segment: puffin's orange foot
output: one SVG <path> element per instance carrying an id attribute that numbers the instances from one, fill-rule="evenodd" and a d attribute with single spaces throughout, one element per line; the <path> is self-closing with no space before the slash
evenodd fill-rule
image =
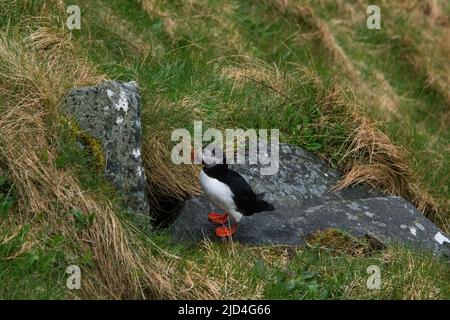
<path id="1" fill-rule="evenodd" d="M 208 213 L 208 217 L 209 221 L 210 221 L 216 224 L 225 224 L 228 220 L 228 215 L 227 213 L 221 214 L 213 212 L 209 212 L 211 213 Z"/>
<path id="2" fill-rule="evenodd" d="M 232 236 L 235 233 L 237 229 L 237 225 L 232 225 L 231 227 L 227 227 L 223 225 L 223 226 L 216 228 L 215 233 L 217 237 L 223 238 Z"/>

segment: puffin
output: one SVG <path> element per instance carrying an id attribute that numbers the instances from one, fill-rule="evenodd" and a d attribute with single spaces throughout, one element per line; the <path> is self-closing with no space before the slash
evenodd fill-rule
<path id="1" fill-rule="evenodd" d="M 195 154 L 193 150 L 191 156 L 193 161 L 197 160 L 202 163 L 203 167 L 200 173 L 199 178 L 201 187 L 207 199 L 213 204 L 224 211 L 223 213 L 212 212 L 208 213 L 208 219 L 213 223 L 219 225 L 215 230 L 216 237 L 225 238 L 230 237 L 236 232 L 238 224 L 244 216 L 250 216 L 256 213 L 266 211 L 272 211 L 275 209 L 273 205 L 263 199 L 264 193 L 260 194 L 256 194 L 244 178 L 237 172 L 229 168 L 224 154 L 222 158 L 215 157 L 217 148 L 211 149 L 207 148 L 203 148 Z"/>

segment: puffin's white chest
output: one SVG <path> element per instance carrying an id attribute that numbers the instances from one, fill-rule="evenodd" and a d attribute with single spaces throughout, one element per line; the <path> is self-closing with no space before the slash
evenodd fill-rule
<path id="1" fill-rule="evenodd" d="M 229 187 L 225 184 L 214 178 L 210 177 L 202 171 L 200 173 L 200 183 L 203 191 L 207 198 L 215 205 L 224 210 L 228 212 L 236 210 L 236 206 L 233 199 L 233 193 Z"/>

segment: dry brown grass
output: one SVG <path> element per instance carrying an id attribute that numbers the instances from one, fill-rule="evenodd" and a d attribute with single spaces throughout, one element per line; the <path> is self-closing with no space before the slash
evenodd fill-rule
<path id="1" fill-rule="evenodd" d="M 432 198 L 418 182 L 417 178 L 411 170 L 406 151 L 393 144 L 389 138 L 377 128 L 375 123 L 362 115 L 358 110 L 357 106 L 351 104 L 342 89 L 336 88 L 323 97 L 321 104 L 325 113 L 321 121 L 326 126 L 337 114 L 347 128 L 349 134 L 345 142 L 342 146 L 340 159 L 338 164 L 345 174 L 336 189 L 341 189 L 354 184 L 364 183 L 378 190 L 405 198 L 412 202 L 418 209 L 430 217 L 437 219 L 436 212 L 436 206 Z"/>
<path id="2" fill-rule="evenodd" d="M 336 40 L 335 33 L 339 33 L 347 37 L 351 37 L 352 31 L 348 28 L 357 22 L 363 24 L 365 17 L 365 4 L 359 2 L 351 4 L 339 2 L 337 16 L 330 21 L 324 21 L 315 13 L 315 9 L 323 7 L 324 3 L 308 2 L 301 5 L 294 1 L 280 0 L 274 0 L 272 3 L 279 12 L 307 26 L 319 44 L 328 54 L 334 65 L 350 80 L 349 85 L 355 89 L 349 94 L 345 94 L 343 89 L 337 89 L 325 96 L 322 108 L 325 112 L 325 116 L 322 120 L 324 126 L 337 112 L 350 132 L 346 142 L 342 147 L 342 155 L 339 164 L 345 174 L 344 178 L 336 188 L 342 189 L 353 184 L 364 183 L 376 189 L 391 194 L 401 196 L 411 201 L 416 207 L 443 227 L 448 229 L 445 214 L 438 213 L 435 202 L 413 172 L 406 151 L 393 144 L 387 135 L 380 131 L 375 123 L 362 115 L 364 110 L 353 104 L 353 95 L 365 103 L 380 111 L 384 118 L 388 118 L 397 113 L 399 105 L 403 97 L 399 97 L 386 79 L 382 72 L 375 70 L 373 74 L 373 79 L 369 82 L 361 77 L 359 70 L 359 62 L 351 60 Z M 429 54 L 430 47 L 437 47 L 437 42 L 429 42 L 427 54 L 417 48 L 414 52 L 418 53 L 410 58 L 426 72 L 430 85 L 444 95 L 450 91 L 446 90 L 446 86 L 450 81 L 443 80 L 450 72 L 446 72 L 430 75 L 431 62 L 429 58 L 434 56 Z M 423 16 L 423 7 L 409 4 L 400 1 L 388 2 L 392 10 L 400 10 L 398 14 L 410 7 Z M 435 23 L 436 19 L 442 22 L 442 13 L 434 1 L 428 1 L 428 4 L 423 4 L 428 11 L 430 16 L 441 16 L 429 20 Z M 440 59 L 436 66 L 448 65 Z M 394 32 L 397 26 L 385 26 Z M 348 14 L 350 19 L 343 20 L 342 16 Z M 413 13 L 411 19 L 418 19 Z M 425 36 L 425 39 L 434 39 L 430 36 Z M 416 47 L 423 47 L 423 44 L 416 44 Z M 442 36 L 442 30 L 438 33 Z M 332 23 L 333 28 L 329 27 Z"/>
<path id="3" fill-rule="evenodd" d="M 384 250 L 381 257 L 377 261 L 376 265 L 380 266 L 382 271 L 381 286 L 381 290 L 383 299 L 393 299 L 390 297 L 395 297 L 395 299 L 408 300 L 429 300 L 446 299 L 446 295 L 439 286 L 433 280 L 433 272 L 436 262 L 432 259 L 422 259 L 418 256 L 397 248 L 389 247 Z M 350 284 L 345 285 L 345 299 L 369 299 L 378 296 L 377 290 L 368 291 L 366 286 L 367 276 L 355 277 Z M 385 266 L 389 266 L 390 270 L 386 271 Z"/>
<path id="4" fill-rule="evenodd" d="M 202 254 L 203 260 L 198 265 L 202 266 L 203 272 L 207 277 L 218 277 L 223 285 L 220 289 L 223 296 L 239 297 L 239 299 L 260 299 L 264 297 L 264 292 L 269 275 L 265 278 L 255 277 L 254 270 L 257 263 L 262 264 L 267 267 L 267 270 L 286 268 L 291 259 L 300 249 L 292 246 L 273 245 L 269 246 L 250 246 L 231 241 L 219 244 L 208 241 L 203 241 L 200 246 L 199 249 Z"/>
<path id="5" fill-rule="evenodd" d="M 312 234 L 306 238 L 308 246 L 322 249 L 328 251 L 333 255 L 346 255 L 363 257 L 383 248 L 383 245 L 378 241 L 374 239 L 362 239 L 356 238 L 337 229 L 328 229 L 319 231 Z"/>
<path id="6" fill-rule="evenodd" d="M 160 9 L 161 2 L 156 0 L 138 0 L 144 11 L 152 18 L 158 18 L 162 19 L 164 26 L 164 30 L 170 38 L 174 38 L 175 34 L 175 31 L 177 27 L 177 23 L 173 19 L 169 13 L 165 11 Z"/>
<path id="7" fill-rule="evenodd" d="M 359 1 L 352 4 L 340 1 L 336 3 L 337 11 L 332 19 L 325 21 L 316 14 L 316 10 L 322 10 L 327 3 L 323 1 L 307 1 L 301 4 L 294 1 L 284 0 L 274 0 L 272 3 L 277 10 L 296 19 L 310 28 L 310 32 L 301 34 L 301 39 L 312 38 L 327 52 L 333 63 L 330 67 L 344 74 L 360 99 L 375 110 L 379 110 L 379 115 L 388 118 L 393 116 L 402 117 L 398 112 L 399 106 L 403 97 L 399 97 L 382 72 L 375 69 L 368 79 L 364 79 L 359 72 L 362 61 L 351 59 L 335 38 L 338 36 L 345 38 L 355 46 L 359 45 L 350 39 L 355 36 L 354 30 L 360 25 L 365 23 L 366 15 L 365 11 L 367 3 Z M 449 19 L 442 11 L 443 1 L 430 0 L 424 1 L 420 0 L 411 2 L 399 1 L 383 1 L 379 4 L 384 8 L 389 8 L 389 14 L 383 20 L 383 25 L 393 39 L 399 39 L 408 54 L 404 57 L 416 71 L 415 76 L 424 74 L 426 76 L 428 88 L 434 90 L 444 97 L 448 105 L 450 105 L 450 64 L 447 58 L 450 54 L 450 42 L 442 39 L 450 39 L 450 26 Z M 410 27 L 400 31 L 396 21 L 391 17 L 405 17 Z M 420 35 L 420 41 L 414 40 L 413 36 Z M 449 112 L 443 115 L 448 118 Z M 374 50 L 373 46 L 367 50 Z"/>
<path id="8" fill-rule="evenodd" d="M 262 296 L 263 284 L 258 282 L 255 290 L 249 290 L 252 286 L 249 280 L 242 281 L 237 273 L 253 266 L 251 261 L 241 261 L 235 245 L 231 243 L 225 254 L 221 253 L 210 243 L 204 243 L 205 262 L 184 261 L 150 243 L 149 239 L 133 226 L 118 218 L 114 205 L 100 195 L 83 190 L 70 169 L 59 169 L 55 166 L 58 119 L 60 99 L 68 89 L 75 86 L 92 85 L 102 80 L 93 67 L 73 54 L 73 44 L 62 28 L 56 28 L 44 20 L 24 41 L 19 37 L 1 33 L 0 44 L 0 159 L 17 190 L 19 202 L 14 215 L 10 215 L 10 230 L 19 230 L 26 223 L 32 224 L 32 233 L 20 250 L 9 257 L 13 259 L 33 246 L 43 245 L 37 235 L 45 228 L 56 234 L 62 234 L 70 241 L 66 253 L 75 260 L 88 251 L 92 251 L 95 263 L 84 270 L 82 297 L 121 298 L 257 298 Z M 327 126 L 338 113 L 351 133 L 343 147 L 340 165 L 346 174 L 338 187 L 342 188 L 355 183 L 366 183 L 377 189 L 405 197 L 425 212 L 433 214 L 435 207 L 433 201 L 423 190 L 410 170 L 405 152 L 392 144 L 388 137 L 376 128 L 375 124 L 360 115 L 340 90 L 335 90 L 323 97 L 320 105 L 325 113 L 319 125 Z M 197 168 L 185 166 L 171 166 L 167 160 L 167 148 L 157 136 L 147 135 L 143 147 L 143 156 L 152 199 L 157 200 L 170 194 L 181 199 L 188 194 L 198 192 Z M 223 69 L 223 75 L 233 78 L 238 84 L 244 79 L 264 82 L 281 92 L 285 90 L 285 80 L 274 67 L 247 65 Z M 338 45 L 329 28 L 322 22 L 316 22 L 316 31 L 324 40 L 324 46 L 335 60 L 342 63 L 350 75 L 358 73 L 353 64 Z M 75 209 L 83 214 L 94 213 L 95 219 L 90 227 L 80 231 L 75 229 L 73 216 L 67 213 Z M 155 16 L 170 19 L 168 15 L 155 7 L 156 1 L 142 1 L 144 8 Z M 268 264 L 274 262 L 273 250 L 256 248 L 257 256 L 266 255 Z M 176 27 L 165 19 L 166 32 L 172 35 Z M 288 252 L 282 251 L 277 262 L 286 263 Z M 192 1 L 186 4 L 188 10 L 198 10 L 199 5 Z M 222 20 L 215 16 L 226 28 L 235 28 L 228 20 Z M 240 41 L 230 37 L 238 49 Z M 195 105 L 195 101 L 185 100 L 186 105 Z M 311 17 L 306 8 L 303 17 Z M 278 2 L 287 6 L 288 0 Z M 318 83 L 317 76 L 310 75 Z M 43 160 L 43 152 L 49 156 Z"/>
<path id="9" fill-rule="evenodd" d="M 17 228 L 28 223 L 32 225 L 29 243 L 23 250 L 27 250 L 32 246 L 39 246 L 42 239 L 36 236 L 45 229 L 52 234 L 63 234 L 70 244 L 65 249 L 66 255 L 75 261 L 88 251 L 93 253 L 94 264 L 83 266 L 83 286 L 80 295 L 84 297 L 109 298 L 216 298 L 220 297 L 219 284 L 215 279 L 205 279 L 202 273 L 193 267 L 191 274 L 172 272 L 179 259 L 151 245 L 134 227 L 126 225 L 117 217 L 114 206 L 106 199 L 82 189 L 70 169 L 59 169 L 55 166 L 58 120 L 60 99 L 70 87 L 92 85 L 102 80 L 91 66 L 73 54 L 70 38 L 63 30 L 49 26 L 44 18 L 41 26 L 24 40 L 18 35 L 0 33 L 0 91 L 2 95 L 0 119 L 0 160 L 17 191 L 18 203 L 15 214 L 10 216 L 9 226 Z M 76 210 L 85 215 L 93 213 L 95 217 L 91 226 L 81 231 L 76 229 L 71 210 Z M 41 157 L 44 152 L 47 156 L 45 160 Z"/>
<path id="10" fill-rule="evenodd" d="M 416 71 L 416 75 L 425 74 L 429 88 L 434 90 L 444 97 L 446 102 L 450 107 L 450 65 L 448 57 L 450 54 L 450 41 L 445 41 L 450 38 L 450 18 L 444 14 L 442 8 L 446 5 L 445 1 L 435 0 L 426 0 L 404 1 L 399 0 L 397 1 L 381 1 L 380 5 L 385 8 L 389 8 L 388 14 L 382 23 L 392 39 L 398 39 L 401 43 L 406 53 L 405 58 L 413 67 Z M 366 4 L 360 1 L 354 5 L 354 11 L 361 13 L 352 20 L 348 20 L 350 24 L 363 23 L 365 18 L 364 11 Z M 402 17 L 406 22 L 407 27 L 403 28 L 397 24 L 397 17 Z M 382 81 L 380 84 L 386 86 Z"/>
<path id="11" fill-rule="evenodd" d="M 320 95 L 317 104 L 323 114 L 318 122 L 313 125 L 320 131 L 337 124 L 344 125 L 347 136 L 338 153 L 339 160 L 337 164 L 344 174 L 343 178 L 335 188 L 342 189 L 355 184 L 365 184 L 372 188 L 389 194 L 403 197 L 409 200 L 422 212 L 439 223 L 443 228 L 447 228 L 447 222 L 443 215 L 438 214 L 435 202 L 424 186 L 420 184 L 416 175 L 412 172 L 407 151 L 393 144 L 389 137 L 381 131 L 373 121 L 362 115 L 361 108 L 358 101 L 351 92 L 349 95 L 347 88 L 336 86 L 330 91 L 326 90 L 318 77 L 310 70 L 299 66 L 297 77 L 306 77 L 304 82 L 310 82 L 319 88 Z M 222 75 L 232 78 L 238 85 L 245 81 L 259 82 L 283 95 L 290 91 L 289 80 L 293 75 L 282 75 L 278 69 L 252 59 L 249 63 L 222 69 Z M 330 155 L 324 156 L 330 160 Z"/>
<path id="12" fill-rule="evenodd" d="M 262 61 L 251 58 L 252 57 L 244 56 L 240 58 L 246 62 L 244 62 L 231 66 L 226 66 L 221 69 L 220 74 L 223 77 L 233 80 L 235 87 L 240 88 L 246 83 L 252 82 L 269 87 L 273 90 L 281 94 L 287 91 L 287 84 L 288 82 L 287 75 L 280 72 L 276 64 L 271 65 Z"/>
<path id="13" fill-rule="evenodd" d="M 356 23 L 363 23 L 364 15 L 360 13 L 365 12 L 362 8 L 355 7 L 347 3 L 338 2 L 338 13 L 335 18 L 329 21 L 325 21 L 316 14 L 313 5 L 308 3 L 302 4 L 285 0 L 280 1 L 274 0 L 274 6 L 281 12 L 290 15 L 309 28 L 311 32 L 301 35 L 301 41 L 306 38 L 314 39 L 318 44 L 327 54 L 331 61 L 330 67 L 345 75 L 351 86 L 355 88 L 359 98 L 363 100 L 374 109 L 379 111 L 387 118 L 391 117 L 397 110 L 397 106 L 400 99 L 380 71 L 375 70 L 373 74 L 373 79 L 368 83 L 361 75 L 357 61 L 352 60 L 338 42 L 335 35 L 339 32 L 348 38 L 355 37 L 353 28 Z M 321 2 L 313 4 L 320 7 L 325 5 Z M 343 20 L 342 15 L 348 16 Z"/>
<path id="14" fill-rule="evenodd" d="M 199 194 L 200 188 L 198 179 L 199 169 L 192 165 L 187 166 L 173 165 L 168 154 L 169 147 L 161 142 L 162 140 L 150 135 L 143 143 L 143 164 L 145 168 L 146 175 L 148 182 L 148 190 L 152 203 L 157 206 L 158 201 L 165 199 L 176 199 L 180 200 L 185 199 L 190 195 Z"/>
<path id="15" fill-rule="evenodd" d="M 362 115 L 361 109 L 358 102 L 352 93 L 349 94 L 347 88 L 336 86 L 330 92 L 326 90 L 318 77 L 310 70 L 299 67 L 299 72 L 296 77 L 304 76 L 306 82 L 311 82 L 319 88 L 322 96 L 318 97 L 318 105 L 323 113 L 317 124 L 312 124 L 320 130 L 333 126 L 337 123 L 344 125 L 348 136 L 338 152 L 339 156 L 338 166 L 344 172 L 344 176 L 335 189 L 342 189 L 355 184 L 365 184 L 372 188 L 389 194 L 403 197 L 409 200 L 422 212 L 440 224 L 445 230 L 448 226 L 445 217 L 437 212 L 436 203 L 411 169 L 407 151 L 393 144 L 389 137 L 381 131 L 373 121 Z M 292 75 L 284 76 L 275 68 L 253 59 L 249 62 L 235 67 L 225 67 L 222 71 L 222 75 L 233 79 L 237 85 L 250 81 L 261 83 L 284 96 L 289 90 L 289 79 Z M 324 156 L 329 159 L 330 155 Z"/>

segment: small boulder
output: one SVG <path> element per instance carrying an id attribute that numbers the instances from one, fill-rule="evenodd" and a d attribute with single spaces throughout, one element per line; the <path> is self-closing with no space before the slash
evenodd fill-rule
<path id="1" fill-rule="evenodd" d="M 328 166 L 325 162 L 301 148 L 288 145 L 280 145 L 280 168 L 276 175 L 260 175 L 259 165 L 235 165 L 231 166 L 243 176 L 257 193 L 265 192 L 265 199 L 274 204 L 275 211 L 258 213 L 242 219 L 232 240 L 257 245 L 281 244 L 286 245 L 301 245 L 309 234 L 330 228 L 341 229 L 357 237 L 368 236 L 376 239 L 384 244 L 395 243 L 431 250 L 434 254 L 449 254 L 449 237 L 433 223 L 422 215 L 413 205 L 404 199 L 394 196 L 387 196 L 378 192 L 371 191 L 362 186 L 355 186 L 339 191 L 331 191 L 341 178 L 341 174 Z M 203 195 L 189 199 L 171 229 L 174 238 L 180 241 L 199 241 L 205 238 L 215 239 L 214 232 L 215 226 L 208 221 L 207 213 L 211 211 L 222 212 L 209 203 Z"/>
<path id="2" fill-rule="evenodd" d="M 116 81 L 105 81 L 97 86 L 71 89 L 64 98 L 63 108 L 68 116 L 74 119 L 81 129 L 101 143 L 104 152 L 105 162 L 105 176 L 122 194 L 128 209 L 138 213 L 149 214 L 146 179 L 141 156 L 141 135 L 142 131 L 140 97 L 137 85 L 134 81 L 128 83 Z"/>

